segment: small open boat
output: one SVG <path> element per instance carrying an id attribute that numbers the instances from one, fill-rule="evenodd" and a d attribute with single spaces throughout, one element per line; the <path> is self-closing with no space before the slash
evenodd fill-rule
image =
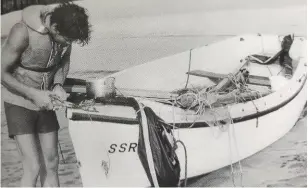
<path id="1" fill-rule="evenodd" d="M 167 126 L 171 126 L 173 140 L 180 140 L 184 145 L 177 144 L 175 152 L 179 162 L 181 180 L 210 172 L 226 166 L 248 157 L 270 145 L 286 134 L 295 124 L 299 117 L 306 102 L 306 39 L 299 37 L 294 37 L 289 53 L 292 60 L 292 68 L 291 75 L 285 71 L 286 67 L 278 61 L 281 54 L 281 44 L 284 36 L 268 35 L 243 35 L 150 62 L 115 73 L 102 79 L 115 78 L 115 86 L 117 90 L 117 96 L 111 99 L 96 99 L 92 106 L 95 110 L 87 108 L 67 108 L 67 115 L 69 122 L 69 130 L 79 164 L 80 173 L 84 186 L 144 186 L 157 185 L 158 168 L 154 163 L 155 148 L 151 147 L 147 122 L 144 109 L 148 107 Z M 80 97 L 87 90 L 84 84 L 76 82 L 65 86 L 68 91 Z M 147 168 L 145 168 L 138 153 L 140 137 L 142 135 L 146 151 Z M 244 82 L 238 82 L 235 77 L 244 70 L 249 73 Z M 268 57 L 261 61 L 259 57 Z M 139 134 L 142 127 L 144 134 Z"/>

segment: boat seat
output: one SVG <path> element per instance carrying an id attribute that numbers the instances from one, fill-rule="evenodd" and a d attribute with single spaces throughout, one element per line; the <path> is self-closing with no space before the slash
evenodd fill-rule
<path id="1" fill-rule="evenodd" d="M 208 78 L 214 82 L 217 83 L 221 80 L 229 76 L 227 74 L 215 73 L 202 70 L 193 70 L 188 72 L 187 73 L 187 74 L 195 76 L 203 77 L 207 77 Z M 247 82 L 247 84 L 264 86 L 271 87 L 271 83 L 269 78 L 268 77 L 252 75 L 249 75 Z"/>

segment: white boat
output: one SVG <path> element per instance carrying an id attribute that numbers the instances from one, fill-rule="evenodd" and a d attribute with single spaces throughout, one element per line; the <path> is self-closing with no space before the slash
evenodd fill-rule
<path id="1" fill-rule="evenodd" d="M 254 54 L 273 56 L 281 50 L 281 43 L 283 36 L 254 34 L 234 37 L 229 39 L 181 53 L 147 63 L 121 71 L 106 77 L 114 77 L 118 93 L 122 93 L 127 97 L 134 97 L 138 103 L 151 108 L 159 118 L 174 127 L 173 132 L 175 139 L 183 142 L 187 151 L 187 159 L 182 145 L 178 145 L 176 152 L 181 167 L 180 180 L 208 173 L 246 158 L 258 152 L 284 136 L 296 123 L 306 102 L 306 40 L 302 37 L 295 37 L 289 53 L 293 64 L 293 78 L 285 78 L 283 67 L 277 63 L 266 65 L 254 63 L 246 63 L 247 57 Z M 94 106 L 98 112 L 92 112 L 81 109 L 67 108 L 67 115 L 69 122 L 69 130 L 79 164 L 83 186 L 151 186 L 137 151 L 140 127 L 140 123 L 136 117 L 136 111 L 125 98 L 121 97 L 110 102 L 97 102 Z M 205 71 L 217 74 L 225 75 L 234 72 L 235 68 L 240 66 L 246 68 L 250 74 L 267 80 L 269 84 L 259 84 L 259 86 L 248 84 L 249 87 L 259 92 L 270 91 L 267 95 L 249 101 L 233 103 L 218 107 L 206 108 L 201 116 L 193 110 L 185 109 L 162 101 L 169 97 L 173 97 L 174 91 L 188 87 L 201 87 L 218 84 L 211 79 L 202 75 Z M 146 136 L 144 138 L 148 156 L 147 158 L 152 178 L 156 176 L 153 172 L 153 159 L 151 159 L 151 150 Z M 82 88 L 75 85 L 69 89 L 76 92 L 84 92 Z M 142 124 L 143 130 L 148 130 L 144 120 Z M 144 111 L 141 107 L 138 112 Z M 196 72 L 202 73 L 198 76 Z"/>

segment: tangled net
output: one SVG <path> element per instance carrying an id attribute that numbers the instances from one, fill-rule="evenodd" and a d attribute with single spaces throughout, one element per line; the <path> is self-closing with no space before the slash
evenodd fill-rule
<path id="1" fill-rule="evenodd" d="M 232 95 L 235 103 L 239 103 L 244 102 L 262 97 L 259 91 L 254 90 L 250 89 L 247 85 L 247 80 L 249 73 L 246 69 L 242 69 L 239 74 L 235 75 L 232 74 L 228 74 L 228 78 L 230 83 L 224 90 L 220 91 L 215 90 L 213 86 L 205 88 L 186 88 L 178 91 L 179 96 L 175 100 L 177 105 L 182 108 L 189 109 L 194 109 L 198 112 L 200 112 L 205 108 L 212 108 L 212 106 L 223 106 L 224 104 L 220 99 L 227 95 Z M 251 93 L 256 93 L 258 97 L 251 98 L 247 98 L 241 97 L 243 93 L 247 94 Z M 253 95 L 247 95 L 250 96 L 255 96 Z"/>
<path id="2" fill-rule="evenodd" d="M 174 101 L 173 106 L 176 106 L 186 110 L 192 110 L 197 116 L 196 121 L 200 121 L 198 117 L 200 117 L 206 114 L 210 114 L 213 118 L 211 123 L 205 122 L 210 125 L 217 126 L 223 131 L 226 126 L 230 124 L 232 119 L 230 114 L 226 115 L 219 114 L 219 107 L 225 107 L 229 104 L 234 104 L 241 103 L 257 99 L 264 96 L 258 90 L 254 90 L 248 87 L 247 82 L 249 74 L 248 70 L 242 68 L 237 75 L 228 74 L 227 79 L 228 77 L 230 83 L 222 90 L 216 90 L 214 86 L 203 88 L 187 88 L 177 91 L 178 97 Z M 194 126 L 193 122 L 190 127 Z"/>

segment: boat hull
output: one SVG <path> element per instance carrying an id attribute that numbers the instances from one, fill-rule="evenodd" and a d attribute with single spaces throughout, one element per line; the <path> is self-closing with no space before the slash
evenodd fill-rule
<path id="1" fill-rule="evenodd" d="M 227 112 L 230 122 L 224 125 L 217 126 L 211 126 L 211 124 L 189 128 L 182 128 L 174 129 L 174 135 L 177 140 L 181 140 L 184 144 L 187 150 L 187 156 L 185 156 L 183 145 L 178 145 L 176 152 L 180 161 L 181 171 L 181 179 L 185 179 L 185 165 L 187 162 L 187 176 L 188 178 L 208 173 L 248 157 L 260 151 L 282 137 L 294 126 L 298 119 L 306 102 L 307 91 L 306 84 L 306 57 L 302 57 L 296 56 L 299 62 L 292 79 L 288 81 L 285 85 L 269 95 L 249 102 L 230 105 L 226 107 L 221 108 L 222 111 Z M 123 122 L 85 119 L 81 121 L 72 118 L 75 113 L 82 113 L 90 117 L 92 113 L 74 109 L 68 109 L 67 114 L 69 121 L 69 130 L 79 164 L 79 168 L 83 184 L 83 186 L 151 186 L 138 155 L 137 148 L 139 136 L 139 122 L 129 121 L 128 120 L 136 117 L 136 111 L 131 106 L 107 105 L 96 105 L 100 115 L 106 116 L 121 117 Z M 156 114 L 169 123 L 175 122 L 192 123 L 193 116 L 184 114 L 185 111 L 179 108 L 174 109 L 172 106 L 150 101 L 151 100 L 139 98 L 138 101 L 152 108 Z M 113 75 L 116 77 L 122 73 Z"/>
<path id="2" fill-rule="evenodd" d="M 305 104 L 307 92 L 305 86 L 294 99 L 284 106 L 275 111 L 260 117 L 245 121 L 228 125 L 224 127 L 213 127 L 182 129 L 175 130 L 174 134 L 177 139 L 183 141 L 187 150 L 187 173 L 188 177 L 196 176 L 210 172 L 231 164 L 250 156 L 270 145 L 285 135 L 295 124 Z M 77 157 L 80 162 L 80 168 L 79 168 L 84 186 L 151 186 L 139 158 L 136 147 L 138 142 L 139 134 L 139 126 L 103 122 L 97 122 L 69 121 L 69 130 Z M 183 148 L 180 144 L 177 153 L 181 166 L 181 179 L 185 178 L 185 156 Z M 105 161 L 109 168 L 107 173 L 103 164 Z"/>

